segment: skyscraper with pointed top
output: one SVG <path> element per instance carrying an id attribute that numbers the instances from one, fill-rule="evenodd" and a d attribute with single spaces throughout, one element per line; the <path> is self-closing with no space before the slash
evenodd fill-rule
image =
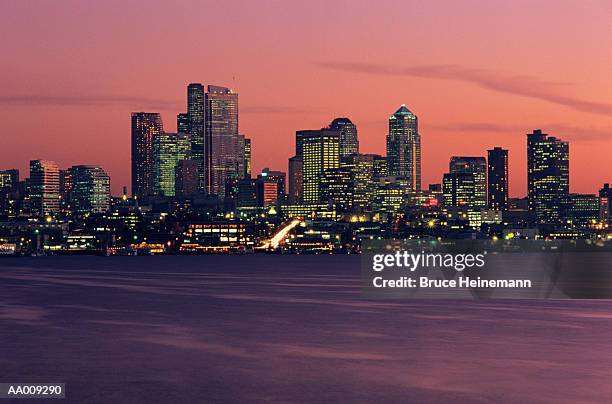
<path id="1" fill-rule="evenodd" d="M 418 131 L 418 118 L 403 103 L 400 108 L 389 118 L 389 132 L 387 136 L 387 162 L 389 175 L 394 176 L 403 177 L 407 179 L 411 190 L 416 191 L 421 191 L 421 148 L 420 135 Z"/>

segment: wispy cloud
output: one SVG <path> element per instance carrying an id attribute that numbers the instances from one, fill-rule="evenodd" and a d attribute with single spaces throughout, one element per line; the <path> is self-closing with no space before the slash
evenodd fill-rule
<path id="1" fill-rule="evenodd" d="M 522 75 L 506 75 L 484 69 L 479 69 L 455 65 L 439 65 L 411 66 L 405 67 L 363 63 L 339 62 L 322 62 L 317 64 L 325 68 L 359 73 L 398 76 L 407 76 L 468 82 L 493 91 L 527 97 L 541 100 L 568 107 L 579 111 L 605 115 L 612 115 L 612 104 L 603 102 L 591 101 L 564 95 L 561 90 L 572 83 L 563 83 L 546 81 L 534 77 Z"/>
<path id="2" fill-rule="evenodd" d="M 427 129 L 432 130 L 438 130 L 448 132 L 458 132 L 468 135 L 471 133 L 475 134 L 486 133 L 513 133 L 520 135 L 527 133 L 534 129 L 540 129 L 553 135 L 570 140 L 592 141 L 609 140 L 612 136 L 612 128 L 607 128 L 571 125 L 563 123 L 549 123 L 532 127 L 522 124 L 508 124 L 489 122 L 451 122 L 451 123 L 427 125 Z"/>
<path id="3" fill-rule="evenodd" d="M 78 95 L 74 96 L 50 95 L 4 95 L 0 97 L 0 105 L 15 106 L 79 106 L 83 107 L 100 106 L 110 106 L 117 105 L 144 108 L 159 109 L 180 108 L 180 102 L 142 97 L 103 95 Z"/>

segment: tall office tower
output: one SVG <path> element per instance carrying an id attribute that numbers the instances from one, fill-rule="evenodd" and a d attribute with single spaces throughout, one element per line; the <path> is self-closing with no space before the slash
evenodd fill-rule
<path id="1" fill-rule="evenodd" d="M 72 167 L 67 169 L 61 169 L 59 173 L 60 183 L 60 206 L 62 214 L 67 214 L 72 213 L 71 205 L 72 201 L 71 197 L 73 188 Z"/>
<path id="2" fill-rule="evenodd" d="M 179 113 L 177 116 L 177 133 L 189 133 L 189 114 L 187 113 Z"/>
<path id="3" fill-rule="evenodd" d="M 358 134 L 356 125 L 348 118 L 337 118 L 332 121 L 329 128 L 340 133 L 340 141 L 339 152 L 341 158 L 349 155 L 359 153 L 359 149 Z"/>
<path id="4" fill-rule="evenodd" d="M 380 156 L 372 154 L 353 154 L 342 159 L 341 163 L 341 167 L 347 168 L 351 171 L 353 190 L 353 205 L 355 209 L 361 212 L 371 210 L 376 189 L 377 184 L 380 178 L 376 173 L 375 161 L 380 160 L 386 164 L 386 160 Z M 386 177 L 386 172 L 382 174 Z"/>
<path id="5" fill-rule="evenodd" d="M 316 203 L 320 202 L 320 180 L 325 170 L 335 168 L 339 168 L 339 144 L 340 136 L 337 131 L 326 129 L 319 130 L 301 131 L 295 133 L 300 135 L 302 157 L 302 201 L 306 203 Z"/>
<path id="6" fill-rule="evenodd" d="M 199 189 L 204 192 L 205 188 L 205 103 L 204 88 L 202 84 L 198 83 L 190 83 L 187 88 L 187 104 L 188 126 L 187 133 L 191 135 L 191 145 L 192 159 L 198 163 L 199 183 Z"/>
<path id="7" fill-rule="evenodd" d="M 228 88 L 209 85 L 205 97 L 205 179 L 206 189 L 209 194 L 225 195 L 225 186 L 227 178 L 240 177 L 238 172 L 243 154 L 238 151 L 238 95 Z"/>
<path id="8" fill-rule="evenodd" d="M 154 172 L 153 149 L 153 138 L 157 135 L 163 133 L 163 126 L 161 117 L 159 113 L 136 112 L 132 114 L 131 155 L 132 173 L 132 195 L 139 198 L 152 195 L 154 194 Z"/>
<path id="9" fill-rule="evenodd" d="M 488 150 L 487 169 L 487 205 L 489 209 L 500 211 L 504 211 L 508 209 L 508 196 L 509 192 L 508 183 L 508 150 L 498 147 Z"/>
<path id="10" fill-rule="evenodd" d="M 237 182 L 237 189 L 235 197 L 235 202 L 237 207 L 257 207 L 257 191 L 256 180 L 249 178 L 245 178 Z"/>
<path id="11" fill-rule="evenodd" d="M 244 178 L 251 178 L 252 170 L 252 143 L 250 138 L 245 137 L 244 140 L 244 162 L 245 160 L 244 167 L 245 167 Z"/>
<path id="12" fill-rule="evenodd" d="M 251 140 L 240 134 L 237 138 L 237 147 L 238 155 L 237 153 L 238 175 L 237 179 L 247 178 L 251 178 Z"/>
<path id="13" fill-rule="evenodd" d="M 320 201 L 323 202 L 332 204 L 341 211 L 350 211 L 353 206 L 353 196 L 354 192 L 353 177 L 351 171 L 347 168 L 331 168 L 324 171 L 320 178 Z"/>
<path id="14" fill-rule="evenodd" d="M 303 175 L 302 166 L 302 158 L 299 156 L 294 156 L 289 159 L 288 166 L 288 183 L 289 181 L 288 199 L 290 204 L 297 204 L 301 202 L 302 198 L 302 184 Z"/>
<path id="15" fill-rule="evenodd" d="M 189 159 L 190 155 L 191 143 L 190 135 L 182 133 L 163 133 L 155 136 L 153 140 L 154 179 L 154 187 L 155 195 L 166 196 L 175 196 L 175 181 L 176 175 L 175 171 L 178 161 Z"/>
<path id="16" fill-rule="evenodd" d="M 30 176 L 29 180 L 30 186 L 30 207 L 32 215 L 41 217 L 57 215 L 60 210 L 59 167 L 55 162 L 44 160 L 30 160 Z"/>
<path id="17" fill-rule="evenodd" d="M 449 165 L 449 174 L 469 174 L 473 175 L 473 193 L 469 198 L 469 200 L 465 200 L 466 207 L 478 210 L 479 209 L 484 209 L 487 204 L 486 194 L 487 178 L 487 165 L 485 157 L 476 157 L 452 156 Z"/>
<path id="18" fill-rule="evenodd" d="M 198 163 L 193 160 L 181 160 L 177 162 L 175 170 L 175 196 L 182 197 L 190 197 L 198 192 L 199 179 L 198 172 Z"/>
<path id="19" fill-rule="evenodd" d="M 72 183 L 70 196 L 72 212 L 79 215 L 88 215 L 94 213 L 105 213 L 110 207 L 110 179 L 106 172 L 100 166 L 77 165 L 70 168 Z"/>
<path id="20" fill-rule="evenodd" d="M 383 156 L 379 155 L 374 155 L 373 165 L 374 169 L 374 178 L 375 182 L 379 182 L 381 178 L 389 176 L 389 174 L 387 162 L 387 158 Z"/>
<path id="21" fill-rule="evenodd" d="M 534 130 L 533 133 L 527 134 L 527 161 L 528 191 L 529 209 L 536 212 L 538 223 L 558 223 L 561 219 L 561 202 L 569 192 L 569 143 L 543 133 L 539 130 Z"/>
<path id="22" fill-rule="evenodd" d="M 389 132 L 387 138 L 387 152 L 388 174 L 392 176 L 403 177 L 407 179 L 410 185 L 410 190 L 415 191 L 420 191 L 421 187 L 421 148 L 420 135 L 418 132 L 418 118 L 403 104 L 389 119 Z"/>

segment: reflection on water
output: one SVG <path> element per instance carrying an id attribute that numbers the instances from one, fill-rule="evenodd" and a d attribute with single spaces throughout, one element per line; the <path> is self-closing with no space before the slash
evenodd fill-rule
<path id="1" fill-rule="evenodd" d="M 252 256 L 166 257 L 55 257 L 0 260 L 0 381 L 66 382 L 68 401 L 78 402 L 313 401 L 326 402 L 387 401 L 446 402 L 450 400 L 478 402 L 611 402 L 612 350 L 612 301 L 368 301 L 360 296 L 359 258 L 354 256 Z"/>

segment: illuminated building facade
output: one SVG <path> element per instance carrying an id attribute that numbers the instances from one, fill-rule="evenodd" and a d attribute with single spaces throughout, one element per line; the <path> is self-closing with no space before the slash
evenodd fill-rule
<path id="1" fill-rule="evenodd" d="M 336 131 L 325 129 L 320 130 L 300 131 L 297 134 L 301 140 L 302 174 L 302 184 L 303 192 L 302 199 L 304 203 L 316 203 L 321 201 L 320 191 L 321 187 L 321 179 L 325 170 L 339 168 L 339 144 L 340 134 Z"/>
<path id="2" fill-rule="evenodd" d="M 44 160 L 30 160 L 30 176 L 29 180 L 30 186 L 30 208 L 32 215 L 41 217 L 54 216 L 60 212 L 60 194 L 59 167 L 55 162 Z"/>
<path id="3" fill-rule="evenodd" d="M 464 206 L 472 210 L 477 210 L 484 209 L 487 204 L 487 196 L 486 192 L 487 182 L 487 164 L 484 157 L 476 157 L 452 156 L 449 165 L 449 171 L 450 175 L 457 174 L 455 184 L 456 186 L 454 190 L 455 194 L 454 199 L 456 204 L 450 206 Z M 464 174 L 472 175 L 473 179 L 473 185 L 470 185 L 470 181 Z"/>
<path id="4" fill-rule="evenodd" d="M 162 133 L 154 137 L 153 142 L 154 178 L 154 194 L 161 196 L 175 196 L 176 178 L 176 168 L 179 161 L 189 159 L 190 155 L 191 143 L 190 135 L 182 133 Z"/>
<path id="5" fill-rule="evenodd" d="M 191 137 L 191 158 L 198 163 L 199 189 L 205 191 L 205 124 L 204 89 L 203 85 L 199 83 L 190 83 L 187 88 L 187 126 L 186 131 Z M 177 129 L 178 132 L 185 130 L 185 126 L 181 124 L 181 130 Z"/>
<path id="6" fill-rule="evenodd" d="M 238 95 L 228 88 L 209 85 L 205 97 L 205 172 L 206 190 L 209 194 L 220 195 L 225 195 L 225 185 L 228 178 L 241 178 L 240 168 L 244 159 L 244 150 L 238 150 Z"/>
<path id="7" fill-rule="evenodd" d="M 325 170 L 320 179 L 320 196 L 321 202 L 326 202 L 332 204 L 340 211 L 350 211 L 353 206 L 353 177 L 351 171 L 346 168 L 334 168 Z"/>
<path id="8" fill-rule="evenodd" d="M 527 168 L 529 209 L 535 211 L 538 222 L 543 223 L 558 223 L 561 219 L 561 202 L 569 192 L 569 143 L 543 133 L 539 130 L 534 130 L 533 133 L 527 134 Z"/>
<path id="9" fill-rule="evenodd" d="M 408 179 L 410 190 L 415 191 L 420 191 L 421 187 L 421 146 L 420 135 L 418 131 L 418 118 L 403 104 L 389 119 L 389 132 L 387 136 L 387 156 L 388 174 L 391 176 L 404 177 Z"/>
<path id="10" fill-rule="evenodd" d="M 284 200 L 286 187 L 286 173 L 279 171 L 274 171 L 264 168 L 257 178 L 257 198 L 259 206 L 264 207 L 281 204 Z"/>
<path id="11" fill-rule="evenodd" d="M 600 200 L 598 196 L 593 194 L 583 194 L 569 193 L 561 202 L 561 220 L 565 227 L 574 228 L 584 228 L 593 227 L 598 223 L 600 214 Z"/>
<path id="12" fill-rule="evenodd" d="M 72 212 L 79 215 L 86 215 L 90 213 L 103 213 L 109 210 L 110 204 L 110 179 L 106 172 L 99 166 L 77 165 L 70 168 L 72 183 L 70 196 Z"/>
<path id="13" fill-rule="evenodd" d="M 163 133 L 163 126 L 161 117 L 159 113 L 136 112 L 132 114 L 131 149 L 131 169 L 132 195 L 139 198 L 154 195 L 155 191 L 154 176 L 153 141 L 154 137 Z"/>
<path id="14" fill-rule="evenodd" d="M 488 151 L 487 168 L 487 207 L 492 210 L 499 211 L 503 211 L 508 209 L 508 197 L 509 193 L 508 182 L 508 150 L 496 147 Z"/>
<path id="15" fill-rule="evenodd" d="M 341 158 L 349 155 L 359 153 L 359 145 L 357 127 L 349 118 L 344 117 L 334 119 L 329 126 L 329 128 L 340 133 L 339 150 L 340 156 Z"/>

